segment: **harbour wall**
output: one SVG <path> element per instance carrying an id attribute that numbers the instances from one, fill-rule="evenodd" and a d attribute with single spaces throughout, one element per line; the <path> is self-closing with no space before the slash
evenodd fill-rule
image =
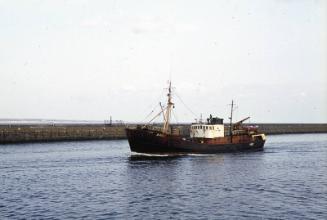
<path id="1" fill-rule="evenodd" d="M 21 125 L 17 124 L 13 125 L 2 125 L 0 127 L 0 144 L 11 143 L 39 142 L 54 141 L 86 140 L 103 140 L 126 139 L 125 129 L 126 125 L 120 124 L 116 125 L 114 124 L 110 125 L 98 124 L 83 124 L 45 125 L 26 125 L 28 124 Z M 258 126 L 260 131 L 268 135 L 279 134 L 317 133 L 327 133 L 327 124 L 248 124 L 246 125 Z M 173 127 L 180 129 L 182 135 L 187 136 L 189 135 L 189 125 L 183 124 L 177 124 Z M 135 124 L 127 126 L 136 126 Z"/>
<path id="2" fill-rule="evenodd" d="M 94 125 L 90 124 L 84 125 L 70 125 L 64 124 L 66 125 L 0 125 L 0 144 L 7 143 L 14 143 L 35 142 L 58 141 L 83 140 L 103 140 L 124 139 L 126 138 L 125 129 L 125 125 Z"/>

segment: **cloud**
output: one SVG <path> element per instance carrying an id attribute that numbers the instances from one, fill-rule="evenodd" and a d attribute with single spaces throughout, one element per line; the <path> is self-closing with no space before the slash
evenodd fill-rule
<path id="1" fill-rule="evenodd" d="M 170 22 L 165 20 L 151 19 L 149 20 L 140 20 L 136 23 L 134 24 L 132 28 L 132 32 L 135 34 L 158 33 L 163 34 L 170 34 L 177 33 L 192 32 L 196 31 L 198 29 L 196 25 L 192 24 L 180 23 Z"/>
<path id="2" fill-rule="evenodd" d="M 165 34 L 169 34 L 187 32 L 193 32 L 198 30 L 198 26 L 196 24 L 186 23 L 181 23 L 177 22 L 170 18 L 151 16 L 132 16 L 122 12 L 117 15 L 112 17 L 108 16 L 96 16 L 87 18 L 81 21 L 80 26 L 88 28 L 102 27 L 106 27 L 115 25 L 115 27 L 119 28 L 127 29 L 131 31 L 135 35 L 152 33 Z"/>
<path id="3" fill-rule="evenodd" d="M 101 16 L 98 16 L 94 17 L 88 18 L 82 21 L 81 24 L 82 27 L 88 27 L 90 28 L 95 27 L 99 27 L 103 26 L 105 27 L 110 26 L 110 24 L 109 20 Z"/>

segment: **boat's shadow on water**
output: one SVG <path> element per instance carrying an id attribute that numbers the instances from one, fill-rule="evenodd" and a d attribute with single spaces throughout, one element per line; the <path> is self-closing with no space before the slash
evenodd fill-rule
<path id="1" fill-rule="evenodd" d="M 208 160 L 208 159 L 212 160 L 213 158 L 218 159 L 216 158 L 223 159 L 225 154 L 194 154 L 188 153 L 190 154 L 168 154 L 162 155 L 158 154 L 132 154 L 128 157 L 128 161 L 131 162 L 135 162 L 139 161 L 141 162 L 158 161 L 156 162 L 165 161 L 165 162 L 172 161 L 179 161 L 185 159 L 189 159 L 202 158 Z M 230 155 L 232 154 L 227 154 Z"/>
<path id="2" fill-rule="evenodd" d="M 160 154 L 156 155 L 152 154 L 131 154 L 128 159 L 130 160 L 128 161 L 166 161 L 179 159 L 185 157 L 189 155 L 185 154 Z"/>

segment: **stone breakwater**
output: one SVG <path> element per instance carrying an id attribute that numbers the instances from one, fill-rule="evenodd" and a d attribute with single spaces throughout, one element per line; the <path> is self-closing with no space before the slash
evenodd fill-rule
<path id="1" fill-rule="evenodd" d="M 95 140 L 118 139 L 122 139 L 126 138 L 125 131 L 125 126 L 121 125 L 113 125 L 109 126 L 105 125 L 0 125 L 0 143 L 13 143 L 34 142 L 57 141 L 82 140 Z"/>
<path id="2" fill-rule="evenodd" d="M 39 142 L 52 141 L 88 140 L 101 140 L 124 139 L 126 138 L 125 129 L 125 125 L 82 124 L 76 125 L 72 124 L 58 125 L 20 125 L 14 124 L 16 125 L 0 125 L 0 144 L 9 143 Z M 259 126 L 259 130 L 269 135 L 274 134 L 318 133 L 327 133 L 327 124 L 248 124 L 254 126 Z M 183 124 L 173 125 L 176 129 L 176 127 L 180 129 L 182 135 L 187 136 L 189 135 L 189 125 Z M 132 127 L 136 125 L 128 125 Z"/>

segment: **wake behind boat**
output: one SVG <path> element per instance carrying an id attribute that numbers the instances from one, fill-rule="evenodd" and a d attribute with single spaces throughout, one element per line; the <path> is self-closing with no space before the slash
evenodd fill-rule
<path id="1" fill-rule="evenodd" d="M 135 128 L 126 128 L 126 132 L 131 151 L 139 153 L 164 154 L 167 153 L 218 153 L 256 150 L 263 150 L 266 138 L 264 134 L 258 132 L 257 127 L 246 126 L 242 123 L 250 117 L 246 118 L 234 124 L 232 123 L 233 109 L 234 105 L 232 101 L 229 131 L 227 135 L 225 133 L 225 127 L 222 119 L 211 115 L 205 122 L 199 121 L 200 122 L 190 124 L 190 137 L 185 137 L 181 135 L 178 129 L 174 129 L 170 124 L 171 112 L 174 105 L 172 101 L 171 83 L 170 81 L 167 97 L 168 95 L 167 108 L 160 107 L 162 111 L 156 116 L 163 114 L 164 122 L 162 127 L 157 127 L 148 125 L 138 126 Z"/>

